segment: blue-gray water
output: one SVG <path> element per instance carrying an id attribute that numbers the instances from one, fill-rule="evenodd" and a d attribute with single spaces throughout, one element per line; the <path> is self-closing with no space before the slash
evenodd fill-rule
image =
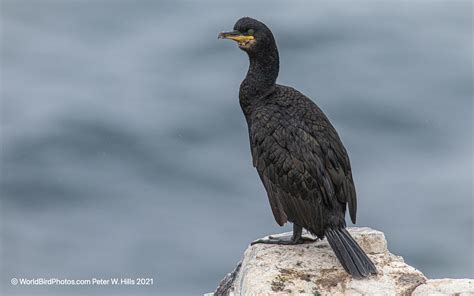
<path id="1" fill-rule="evenodd" d="M 211 291 L 240 258 L 250 240 L 283 230 L 275 224 L 262 186 L 251 164 L 246 126 L 238 102 L 238 87 L 247 69 L 248 59 L 231 41 L 217 41 L 217 32 L 231 28 L 237 18 L 247 15 L 261 19 L 271 27 L 277 39 L 281 57 L 280 83 L 294 86 L 315 100 L 325 111 L 338 130 L 350 154 L 359 198 L 358 225 L 384 230 L 391 250 L 430 277 L 473 277 L 472 130 L 472 2 L 435 1 L 395 2 L 253 2 L 237 1 L 233 4 L 220 2 L 98 1 L 46 1 L 14 0 L 1 2 L 1 75 L 1 295 L 131 294 L 196 295 Z M 11 277 L 53 277 L 73 279 L 119 277 L 154 277 L 153 287 L 15 287 L 10 284 Z"/>

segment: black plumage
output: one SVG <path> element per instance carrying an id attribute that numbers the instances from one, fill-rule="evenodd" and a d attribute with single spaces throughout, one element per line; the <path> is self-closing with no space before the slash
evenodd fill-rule
<path id="1" fill-rule="evenodd" d="M 233 32 L 221 33 L 219 37 L 237 41 L 241 49 L 247 52 L 250 62 L 249 70 L 240 87 L 239 99 L 248 127 L 253 164 L 256 168 L 266 190 L 274 217 L 279 226 L 291 221 L 295 227 L 292 238 L 287 241 L 273 239 L 257 241 L 263 243 L 282 243 L 291 244 L 302 243 L 301 230 L 306 229 L 321 239 L 326 236 L 337 257 L 348 273 L 357 278 L 364 277 L 376 273 L 376 268 L 346 230 L 345 215 L 347 206 L 352 222 L 356 222 L 357 201 L 349 157 L 336 131 L 326 116 L 316 104 L 303 94 L 291 87 L 275 84 L 279 71 L 279 58 L 276 43 L 272 33 L 266 25 L 256 20 L 246 17 L 237 21 Z"/>

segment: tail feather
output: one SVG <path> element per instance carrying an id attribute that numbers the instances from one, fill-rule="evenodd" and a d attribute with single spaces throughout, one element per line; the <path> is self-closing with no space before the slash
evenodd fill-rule
<path id="1" fill-rule="evenodd" d="M 347 230 L 343 228 L 337 229 L 328 229 L 325 233 L 330 245 L 344 269 L 355 278 L 360 279 L 377 273 L 376 267 L 357 243 L 350 235 Z"/>
<path id="2" fill-rule="evenodd" d="M 377 270 L 374 264 L 358 244 L 352 237 L 347 230 L 347 229 L 343 228 L 345 229 L 341 229 L 343 235 L 345 239 L 356 251 L 362 264 L 365 268 L 370 274 L 376 274 Z"/>
<path id="3" fill-rule="evenodd" d="M 336 255 L 336 256 L 346 271 L 350 274 L 356 277 L 359 277 L 359 271 L 356 264 L 352 258 L 340 236 L 335 232 L 331 230 L 326 232 L 326 236 L 331 247 Z"/>

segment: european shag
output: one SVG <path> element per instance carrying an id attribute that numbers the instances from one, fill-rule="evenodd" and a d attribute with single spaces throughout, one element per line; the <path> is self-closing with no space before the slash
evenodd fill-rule
<path id="1" fill-rule="evenodd" d="M 253 164 L 256 168 L 266 190 L 275 221 L 281 226 L 288 222 L 293 222 L 293 236 L 285 238 L 270 238 L 258 240 L 252 243 L 285 244 L 300 244 L 307 240 L 302 235 L 303 227 L 320 239 L 327 238 L 330 245 L 345 270 L 355 278 L 362 278 L 377 273 L 375 266 L 345 228 L 345 213 L 348 206 L 351 221 L 355 224 L 357 207 L 356 194 L 348 155 L 335 129 L 320 108 L 310 99 L 292 87 L 276 84 L 279 68 L 279 57 L 276 43 L 273 34 L 265 24 L 249 17 L 245 17 L 238 20 L 234 26 L 234 31 L 220 33 L 218 37 L 236 41 L 240 49 L 249 55 L 250 64 L 247 74 L 240 86 L 239 99 L 248 127 Z"/>

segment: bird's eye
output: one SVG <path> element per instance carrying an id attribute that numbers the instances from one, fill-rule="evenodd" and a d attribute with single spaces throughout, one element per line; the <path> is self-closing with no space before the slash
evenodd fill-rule
<path id="1" fill-rule="evenodd" d="M 252 29 L 250 29 L 247 31 L 248 35 L 253 35 L 255 31 Z"/>

